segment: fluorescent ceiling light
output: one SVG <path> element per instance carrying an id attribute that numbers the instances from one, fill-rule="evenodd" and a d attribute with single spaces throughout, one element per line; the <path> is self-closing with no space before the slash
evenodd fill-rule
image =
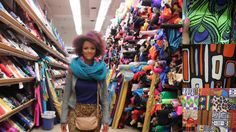
<path id="1" fill-rule="evenodd" d="M 78 35 L 82 34 L 82 28 L 81 13 L 81 9 L 80 0 L 68 0 L 70 1 L 71 11 L 72 9 L 73 18 L 76 30 L 76 32 Z"/>
<path id="2" fill-rule="evenodd" d="M 100 32 L 104 21 L 108 10 L 112 0 L 101 0 L 101 1 L 98 14 L 95 26 L 95 31 L 96 31 Z"/>

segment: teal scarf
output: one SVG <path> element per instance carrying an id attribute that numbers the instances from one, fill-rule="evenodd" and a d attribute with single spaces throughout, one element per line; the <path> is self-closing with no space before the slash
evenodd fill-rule
<path id="1" fill-rule="evenodd" d="M 94 79 L 98 81 L 104 80 L 106 77 L 106 65 L 104 61 L 98 61 L 100 62 L 94 61 L 92 66 L 91 64 L 91 66 L 85 63 L 80 57 L 78 57 L 74 58 L 71 62 L 70 67 L 75 76 L 82 79 L 90 80 Z"/>

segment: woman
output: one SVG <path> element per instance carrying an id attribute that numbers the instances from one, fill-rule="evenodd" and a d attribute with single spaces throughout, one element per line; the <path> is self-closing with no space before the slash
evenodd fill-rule
<path id="1" fill-rule="evenodd" d="M 94 31 L 90 31 L 85 35 L 81 35 L 75 38 L 73 42 L 73 46 L 75 47 L 75 53 L 79 56 L 71 60 L 69 73 L 67 76 L 65 89 L 64 90 L 64 95 L 62 107 L 61 120 L 61 128 L 62 132 L 66 132 L 67 131 L 66 127 L 68 123 L 69 132 L 73 132 L 80 131 L 76 127 L 75 123 L 76 115 L 81 116 L 89 116 L 96 111 L 97 101 L 97 89 L 100 85 L 99 90 L 101 109 L 101 113 L 102 117 L 101 118 L 99 127 L 94 132 L 100 132 L 101 125 L 103 125 L 102 132 L 107 132 L 109 127 L 108 124 L 109 119 L 108 106 L 108 99 L 107 101 L 108 96 L 106 84 L 106 66 L 105 62 L 98 59 L 101 55 L 102 57 L 105 53 L 105 43 L 102 39 L 101 35 Z"/>

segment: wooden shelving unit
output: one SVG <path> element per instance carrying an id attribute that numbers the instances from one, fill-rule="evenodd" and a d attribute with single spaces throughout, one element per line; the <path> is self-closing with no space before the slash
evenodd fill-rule
<path id="1" fill-rule="evenodd" d="M 21 83 L 26 82 L 31 82 L 36 78 L 32 77 L 27 77 L 29 78 L 12 78 L 4 79 L 0 79 L 0 86 L 4 86 L 8 85 L 17 84 L 23 82 Z"/>
<path id="2" fill-rule="evenodd" d="M 33 126 L 26 132 L 31 132 L 35 125 L 34 123 Z"/>
<path id="3" fill-rule="evenodd" d="M 56 63 L 51 62 L 47 63 L 51 66 L 64 69 L 67 70 L 67 67 L 64 66 Z"/>
<path id="4" fill-rule="evenodd" d="M 39 27 L 43 29 L 43 30 L 50 39 L 51 40 L 55 43 L 54 44 L 61 52 L 62 53 L 66 56 L 68 56 L 68 53 L 67 53 L 63 50 L 61 46 L 54 36 L 52 32 L 47 28 L 50 25 L 47 25 L 41 21 L 41 20 L 38 16 L 34 11 L 30 5 L 28 4 L 26 0 L 15 0 L 30 16 Z"/>
<path id="5" fill-rule="evenodd" d="M 0 10 L 0 20 L 4 23 L 11 27 L 15 30 L 23 35 L 34 42 L 41 47 L 46 50 L 51 54 L 62 61 L 68 64 L 68 60 L 62 56 L 61 57 L 58 53 L 48 46 L 41 40 L 35 36 L 28 30 L 22 25 L 8 14 L 5 10 L 1 9 Z"/>
<path id="6" fill-rule="evenodd" d="M 14 109 L 10 112 L 7 113 L 2 116 L 1 115 L 0 122 L 1 122 L 7 119 L 13 115 L 28 107 L 35 101 L 35 99 L 31 99 L 31 100 Z"/>
<path id="7" fill-rule="evenodd" d="M 10 55 L 14 56 L 30 60 L 35 61 L 36 61 L 40 58 L 39 57 L 30 55 L 29 54 L 15 48 L 9 46 L 0 42 L 0 53 L 5 55 L 12 56 Z"/>

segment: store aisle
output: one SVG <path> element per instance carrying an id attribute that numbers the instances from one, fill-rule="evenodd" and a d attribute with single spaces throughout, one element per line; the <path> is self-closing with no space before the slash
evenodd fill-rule
<path id="1" fill-rule="evenodd" d="M 137 132 L 139 131 L 135 129 L 127 126 L 123 129 L 113 129 L 109 128 L 109 132 Z M 52 130 L 48 130 L 51 132 L 60 132 L 60 124 L 57 125 L 56 124 Z M 48 131 L 44 130 L 40 127 L 41 128 L 35 128 L 31 131 L 34 132 L 46 132 Z"/>

